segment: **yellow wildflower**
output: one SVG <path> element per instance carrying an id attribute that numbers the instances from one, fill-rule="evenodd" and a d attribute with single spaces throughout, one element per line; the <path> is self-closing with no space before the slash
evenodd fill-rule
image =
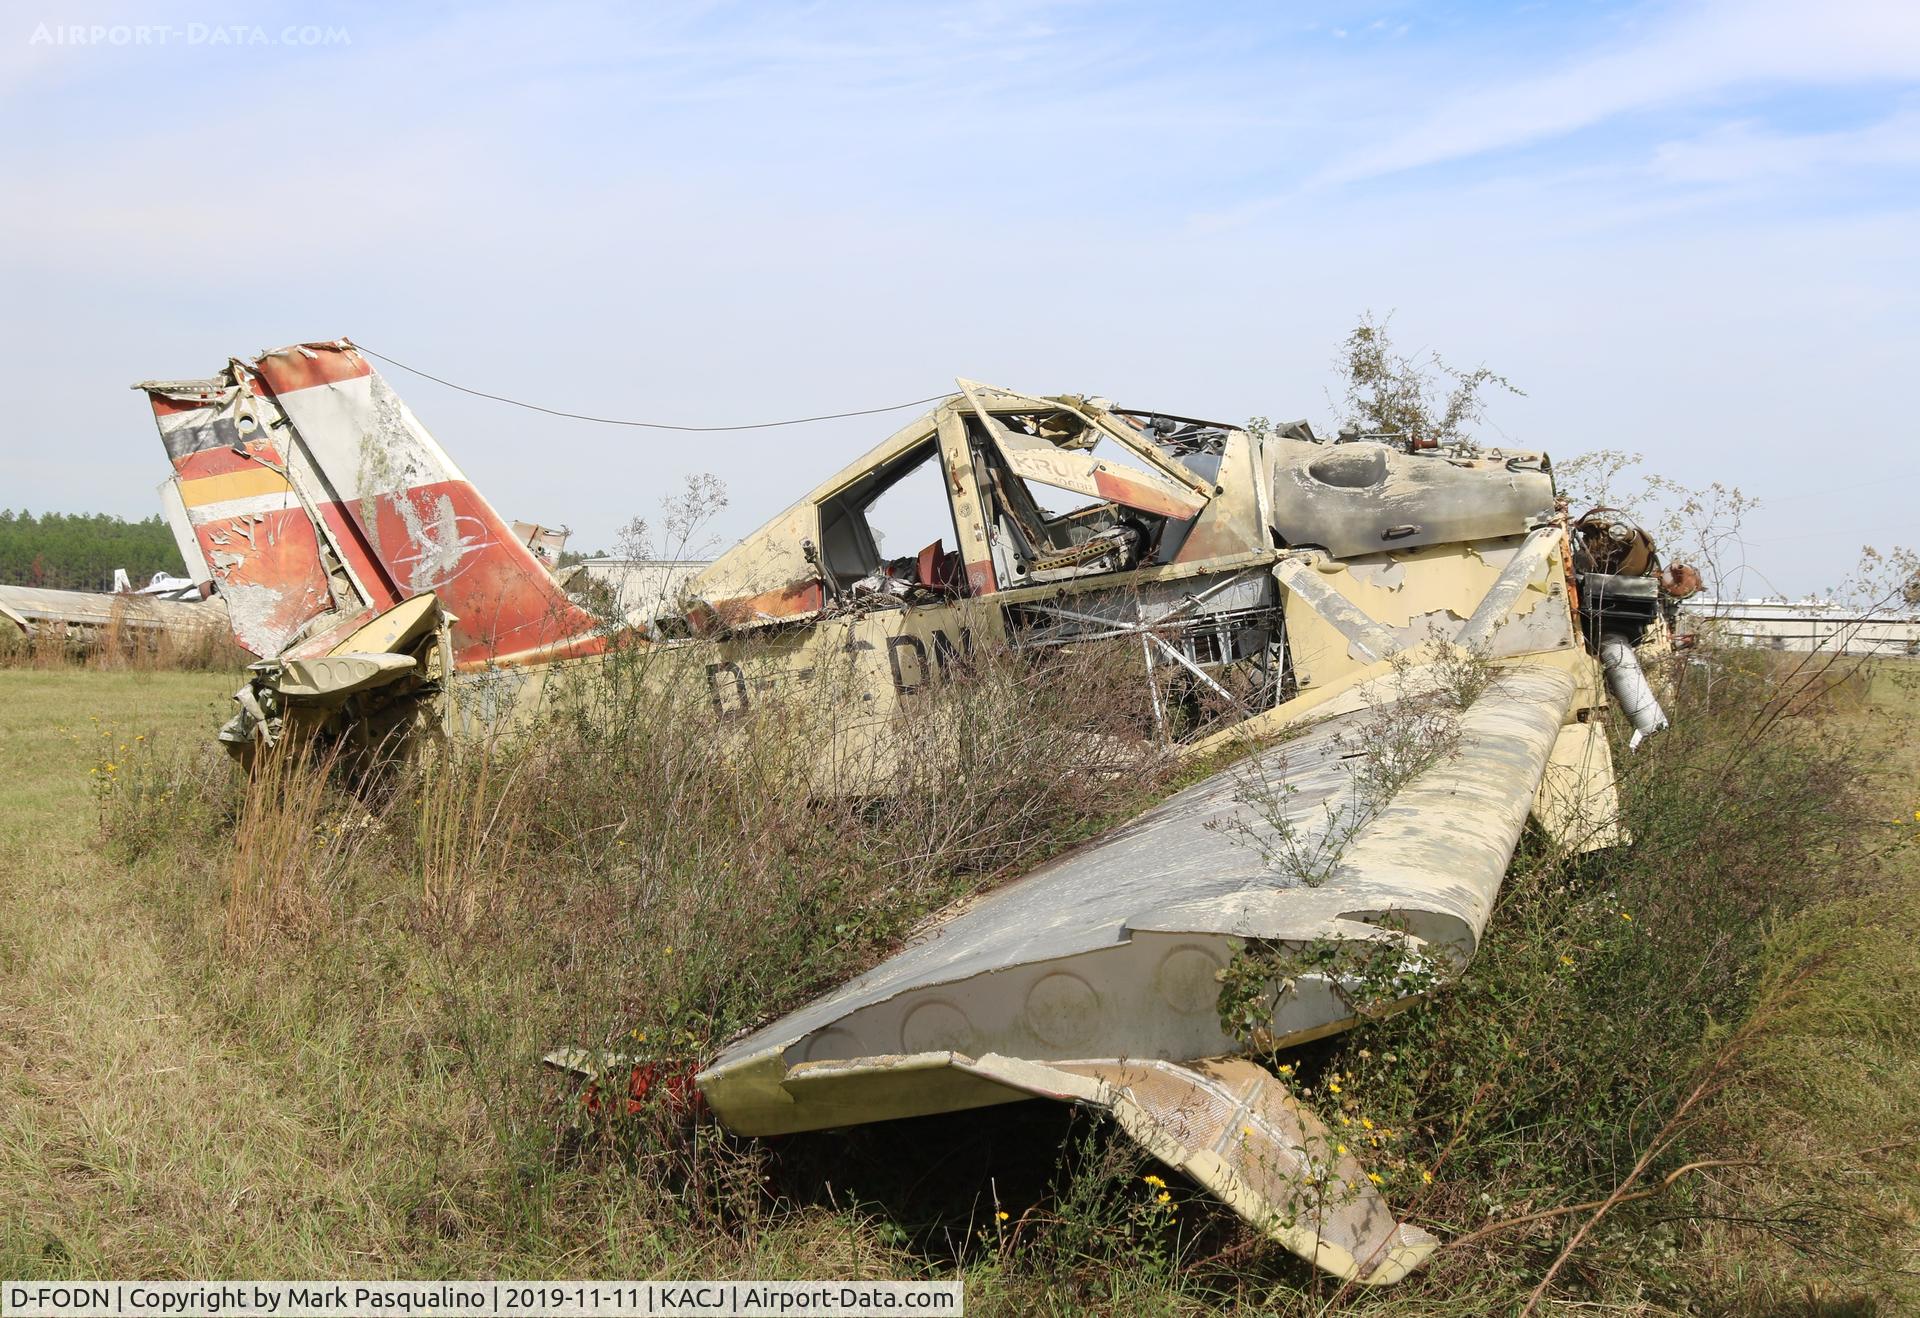
<path id="1" fill-rule="evenodd" d="M 1431 1184 L 1433 1180 L 1432 1171 L 1422 1170 L 1422 1180 L 1424 1184 Z"/>
<path id="2" fill-rule="evenodd" d="M 1574 960 L 1566 954 L 1561 954 L 1559 959 L 1562 964 L 1571 967 L 1575 965 Z"/>
<path id="3" fill-rule="evenodd" d="M 995 1213 L 996 1220 L 1003 1222 L 1009 1219 L 1008 1211 L 1002 1210 Z"/>
<path id="4" fill-rule="evenodd" d="M 1344 1143 L 1336 1144 L 1336 1154 L 1341 1155 L 1346 1155 L 1348 1151 Z"/>
<path id="5" fill-rule="evenodd" d="M 1242 1132 L 1244 1137 L 1250 1138 L 1254 1136 L 1255 1132 L 1253 1127 L 1248 1125 L 1243 1127 Z"/>
<path id="6" fill-rule="evenodd" d="M 1338 1082 L 1329 1080 L 1328 1087 L 1331 1093 L 1338 1094 L 1342 1092 L 1342 1088 Z"/>
<path id="7" fill-rule="evenodd" d="M 1369 1171 L 1367 1174 L 1369 1180 L 1375 1184 L 1383 1184 L 1383 1179 L 1378 1173 Z"/>
<path id="8" fill-rule="evenodd" d="M 1156 1202 L 1163 1205 L 1168 1204 L 1171 1198 L 1170 1193 L 1163 1190 L 1156 1195 Z"/>
<path id="9" fill-rule="evenodd" d="M 1166 1185 L 1163 1179 L 1154 1174 L 1148 1174 L 1142 1177 L 1143 1182 L 1148 1185 L 1157 1189 L 1164 1189 Z"/>
<path id="10" fill-rule="evenodd" d="M 1363 1128 L 1370 1131 L 1374 1129 L 1374 1124 L 1370 1119 L 1363 1116 L 1361 1122 Z"/>
<path id="11" fill-rule="evenodd" d="M 1630 913 L 1623 911 L 1619 913 L 1623 921 L 1631 922 L 1633 918 Z"/>

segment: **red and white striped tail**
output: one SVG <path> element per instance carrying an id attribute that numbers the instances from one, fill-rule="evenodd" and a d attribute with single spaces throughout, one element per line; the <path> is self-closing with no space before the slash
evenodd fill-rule
<path id="1" fill-rule="evenodd" d="M 188 522 L 242 645 L 259 656 L 322 654 L 367 620 L 408 598 L 432 592 L 451 616 L 455 664 L 467 668 L 596 653 L 606 641 L 596 617 L 573 603 L 361 353 L 345 340 L 292 346 L 244 363 L 236 358 L 213 380 L 145 383 Z"/>

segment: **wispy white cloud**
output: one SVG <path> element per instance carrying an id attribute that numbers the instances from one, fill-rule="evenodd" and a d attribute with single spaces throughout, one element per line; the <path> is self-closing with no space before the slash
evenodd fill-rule
<path id="1" fill-rule="evenodd" d="M 1786 132 L 1747 119 L 1716 126 L 1704 133 L 1661 143 L 1654 151 L 1649 169 L 1655 176 L 1680 184 L 1740 185 L 1774 184 L 1792 177 L 1822 172 L 1920 167 L 1920 109 L 1909 107 L 1859 127 L 1821 132 Z"/>
<path id="2" fill-rule="evenodd" d="M 1377 142 L 1357 147 L 1318 173 L 1321 184 L 1345 183 L 1557 138 L 1624 115 L 1668 107 L 1748 86 L 1829 86 L 1920 79 L 1920 5 L 1907 0 L 1834 0 L 1816 5 L 1797 0 L 1719 0 L 1660 14 L 1601 53 L 1577 56 L 1546 72 L 1524 75 L 1491 62 L 1461 72 L 1491 85 L 1442 96 L 1428 107 L 1408 106 L 1402 123 L 1387 126 Z"/>

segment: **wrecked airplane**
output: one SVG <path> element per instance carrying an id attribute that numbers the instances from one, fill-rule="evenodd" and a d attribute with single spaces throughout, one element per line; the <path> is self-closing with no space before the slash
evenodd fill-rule
<path id="1" fill-rule="evenodd" d="M 51 637 L 79 652 L 89 651 L 103 639 L 117 635 L 152 642 L 163 636 L 189 640 L 211 633 L 217 637 L 222 615 L 217 601 L 203 602 L 148 591 L 99 593 L 0 584 L 0 620 L 10 624 L 27 643 Z"/>
<path id="2" fill-rule="evenodd" d="M 1160 731 L 1235 762 L 1101 838 L 937 920 L 899 954 L 834 992 L 727 1045 L 694 1079 L 712 1116 L 742 1135 L 775 1135 L 1044 1096 L 1105 1109 L 1150 1153 L 1186 1173 L 1298 1255 L 1347 1279 L 1389 1283 L 1422 1263 L 1437 1242 L 1394 1216 L 1366 1171 L 1223 1023 L 1222 987 L 1251 952 L 1346 945 L 1392 967 L 1391 1009 L 1471 959 L 1529 816 L 1571 850 L 1618 841 L 1612 759 L 1600 716 L 1613 693 L 1641 737 L 1665 723 L 1634 649 L 1672 610 L 1656 556 L 1613 523 L 1567 517 L 1543 453 L 1425 446 L 1418 436 L 1317 436 L 1303 423 L 1263 431 L 1071 395 L 1039 397 L 969 382 L 682 583 L 676 603 L 609 623 L 571 598 L 351 343 L 338 340 L 233 361 L 214 379 L 143 383 L 176 475 L 177 507 L 228 607 L 237 640 L 259 657 L 221 737 L 244 751 L 301 729 L 372 743 L 459 736 L 533 718 L 609 655 L 632 646 L 679 655 L 704 672 L 716 721 L 839 663 L 853 668 L 859 734 L 884 747 L 887 723 L 969 650 L 1031 652 L 1103 641 L 1137 647 Z M 1358 964 L 1290 976 L 1254 1000 L 1259 1047 L 1281 1049 L 1344 1029 L 1367 1011 Z M 885 554 L 875 506 L 917 474 L 938 493 L 940 536 L 907 556 Z M 1400 711 L 1428 721 L 1438 701 L 1447 734 L 1389 774 L 1357 772 L 1356 757 Z M 548 1060 L 604 1081 L 633 1061 L 571 1051 Z"/>

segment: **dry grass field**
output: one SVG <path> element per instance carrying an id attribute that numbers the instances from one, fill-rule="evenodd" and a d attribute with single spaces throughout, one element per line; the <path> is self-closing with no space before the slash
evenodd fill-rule
<path id="1" fill-rule="evenodd" d="M 1340 1294 L 1175 1178 L 1173 1212 L 1154 1207 L 1138 1156 L 1102 1126 L 1041 1103 L 762 1145 L 731 1140 L 663 1113 L 597 1123 L 535 1059 L 554 1044 L 642 1039 L 689 1060 L 758 1011 L 795 1001 L 884 950 L 919 913 L 1031 860 L 1099 815 L 1070 783 L 1014 802 L 1018 831 L 941 819 L 840 818 L 828 850 L 790 795 L 731 791 L 711 764 L 664 769 L 671 743 L 604 757 L 578 794 L 534 764 L 406 787 L 370 810 L 309 773 L 250 794 L 211 744 L 231 675 L 50 669 L 0 670 L 0 1273 L 9 1276 L 962 1276 L 974 1311 L 1514 1313 L 1599 1201 L 1620 1195 L 1559 1269 L 1548 1312 L 1900 1314 L 1920 1298 L 1920 700 L 1901 669 L 1858 674 L 1809 704 L 1763 672 L 1684 678 L 1673 731 L 1636 759 L 1625 786 L 1637 848 L 1573 867 L 1523 847 L 1479 961 L 1429 1005 L 1294 1055 L 1304 1077 L 1337 1069 L 1433 1183 L 1400 1181 L 1395 1206 L 1452 1241 L 1425 1275 L 1378 1294 Z M 690 782 L 708 806 L 656 821 L 646 811 Z M 1009 740 L 981 766 L 983 788 L 1025 752 Z M 461 822 L 526 809 L 508 836 Z M 1025 736 L 1074 711 L 1020 710 Z"/>

